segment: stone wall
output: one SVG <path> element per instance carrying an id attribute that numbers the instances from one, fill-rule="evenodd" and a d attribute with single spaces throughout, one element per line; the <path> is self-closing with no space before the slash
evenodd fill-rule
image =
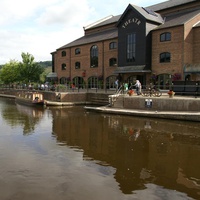
<path id="1" fill-rule="evenodd" d="M 83 103 L 85 102 L 93 104 L 102 105 L 108 105 L 108 94 L 104 93 L 96 93 L 78 92 L 60 92 L 44 91 L 40 91 L 38 92 L 42 92 L 45 100 L 49 101 L 60 102 L 78 102 Z M 26 92 L 26 90 L 22 90 L 4 89 L 0 89 L 0 94 L 7 95 L 17 96 L 17 94 L 22 92 Z M 32 90 L 34 93 L 34 91 L 36 92 L 38 91 Z"/>
<path id="2" fill-rule="evenodd" d="M 192 97 L 191 98 L 187 97 L 187 98 L 180 97 L 168 98 L 168 96 L 164 97 L 154 97 L 150 98 L 140 97 L 130 97 L 126 96 L 128 97 L 124 97 L 124 106 L 122 106 L 126 109 L 134 109 L 143 110 L 162 111 L 200 111 L 200 99 Z"/>

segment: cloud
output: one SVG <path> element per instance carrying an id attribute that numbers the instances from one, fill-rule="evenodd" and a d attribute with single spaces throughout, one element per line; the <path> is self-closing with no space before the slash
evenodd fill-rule
<path id="1" fill-rule="evenodd" d="M 130 2 L 129 0 L 85 0 L 77 1 L 55 0 L 36 0 L 32 1 L 22 0 L 0 0 L 0 11 L 1 15 L 0 22 L 0 64 L 4 64 L 10 60 L 13 59 L 21 61 L 21 52 L 27 52 L 33 55 L 36 61 L 40 61 L 51 60 L 51 52 L 64 45 L 84 35 L 83 27 L 88 25 L 111 14 L 115 15 L 122 14 Z M 133 4 L 141 5 L 141 3 L 159 2 L 162 0 L 145 0 L 141 2 L 140 0 L 135 0 Z"/>
<path id="2" fill-rule="evenodd" d="M 40 24 L 44 25 L 48 25 L 61 24 L 69 26 L 69 25 L 78 24 L 81 22 L 85 19 L 89 17 L 90 9 L 87 3 L 87 1 L 83 0 L 79 2 L 78 3 L 78 7 L 76 1 L 72 1 L 68 2 L 69 1 L 63 1 L 58 4 L 58 2 L 55 3 L 57 4 L 51 4 L 49 5 L 45 8 L 43 13 L 37 18 L 37 22 Z"/>

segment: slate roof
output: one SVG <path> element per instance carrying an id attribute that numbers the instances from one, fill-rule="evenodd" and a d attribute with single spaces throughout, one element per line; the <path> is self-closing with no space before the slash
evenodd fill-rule
<path id="1" fill-rule="evenodd" d="M 78 39 L 59 48 L 57 49 L 61 49 L 70 47 L 75 46 L 79 46 L 85 44 L 101 41 L 110 39 L 117 38 L 118 36 L 118 32 L 117 28 L 113 28 L 113 29 L 102 32 L 98 32 L 93 34 L 86 35 Z"/>
<path id="2" fill-rule="evenodd" d="M 90 27 L 93 28 L 94 28 L 106 25 L 118 22 L 119 18 L 120 20 L 121 15 L 116 15 L 118 16 L 113 16 L 110 18 L 106 20 L 104 20 L 104 21 L 97 24 L 93 26 Z"/>
<path id="3" fill-rule="evenodd" d="M 156 30 L 159 29 L 163 28 L 167 28 L 176 26 L 183 25 L 191 19 L 197 15 L 200 14 L 200 11 L 198 10 L 189 12 L 181 13 L 180 13 L 170 16 L 167 17 L 165 23 L 157 27 Z"/>
<path id="4" fill-rule="evenodd" d="M 133 4 L 128 4 L 130 5 L 137 11 L 142 15 L 148 20 L 153 21 L 159 23 L 163 23 L 163 19 L 159 13 L 154 12 L 152 13 L 150 9 L 147 9 L 137 6 Z M 149 12 L 147 11 L 149 10 Z"/>
<path id="5" fill-rule="evenodd" d="M 170 8 L 181 5 L 186 4 L 188 3 L 198 1 L 196 0 L 168 0 L 168 1 L 161 3 L 157 4 L 147 7 L 148 8 L 154 11 L 158 11 Z"/>
<path id="6" fill-rule="evenodd" d="M 150 14 L 152 13 L 148 13 L 148 10 L 157 11 L 168 8 L 192 2 L 194 2 L 197 0 L 168 0 L 168 1 L 144 8 L 131 4 L 128 5 L 131 6 L 148 20 L 156 22 L 161 24 L 157 29 L 166 28 L 175 26 L 182 25 L 188 21 L 196 15 L 199 14 L 199 10 L 194 11 L 186 13 L 179 13 L 179 14 L 167 17 L 164 24 L 163 23 L 163 19 L 159 13 L 155 13 L 156 15 L 157 16 Z M 84 36 L 65 45 L 57 49 L 69 48 L 68 47 L 84 45 L 85 44 L 101 41 L 118 37 L 118 33 L 117 28 L 112 28 L 114 29 L 110 30 L 99 32 L 92 34 L 84 35 Z M 105 20 L 100 21 L 100 22 L 95 24 L 94 26 L 92 25 L 87 28 L 87 26 L 86 25 L 85 30 L 92 28 L 94 28 L 106 25 L 113 23 L 117 23 L 123 15 L 116 15 L 118 16 L 113 16 Z M 198 26 L 197 24 L 195 27 Z"/>

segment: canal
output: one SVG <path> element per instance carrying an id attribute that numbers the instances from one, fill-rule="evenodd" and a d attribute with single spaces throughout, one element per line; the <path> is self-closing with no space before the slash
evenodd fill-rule
<path id="1" fill-rule="evenodd" d="M 1 126 L 0 135 L 0 200 L 7 200 L 108 200 L 112 199 L 117 200 L 176 200 L 200 199 L 200 123 L 170 120 L 165 120 L 149 118 L 139 118 L 131 116 L 125 116 L 105 114 L 86 111 L 83 107 L 65 107 L 34 108 L 18 105 L 16 105 L 13 99 L 0 98 L 0 122 Z"/>

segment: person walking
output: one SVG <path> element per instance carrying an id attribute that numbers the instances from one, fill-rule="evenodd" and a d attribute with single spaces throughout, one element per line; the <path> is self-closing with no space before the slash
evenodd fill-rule
<path id="1" fill-rule="evenodd" d="M 116 92 L 118 90 L 119 86 L 119 80 L 117 78 L 115 82 Z"/>
<path id="2" fill-rule="evenodd" d="M 141 84 L 139 80 L 136 80 L 136 84 L 134 86 L 136 87 L 136 91 L 137 95 L 140 95 L 141 93 L 141 88 L 142 88 Z"/>

